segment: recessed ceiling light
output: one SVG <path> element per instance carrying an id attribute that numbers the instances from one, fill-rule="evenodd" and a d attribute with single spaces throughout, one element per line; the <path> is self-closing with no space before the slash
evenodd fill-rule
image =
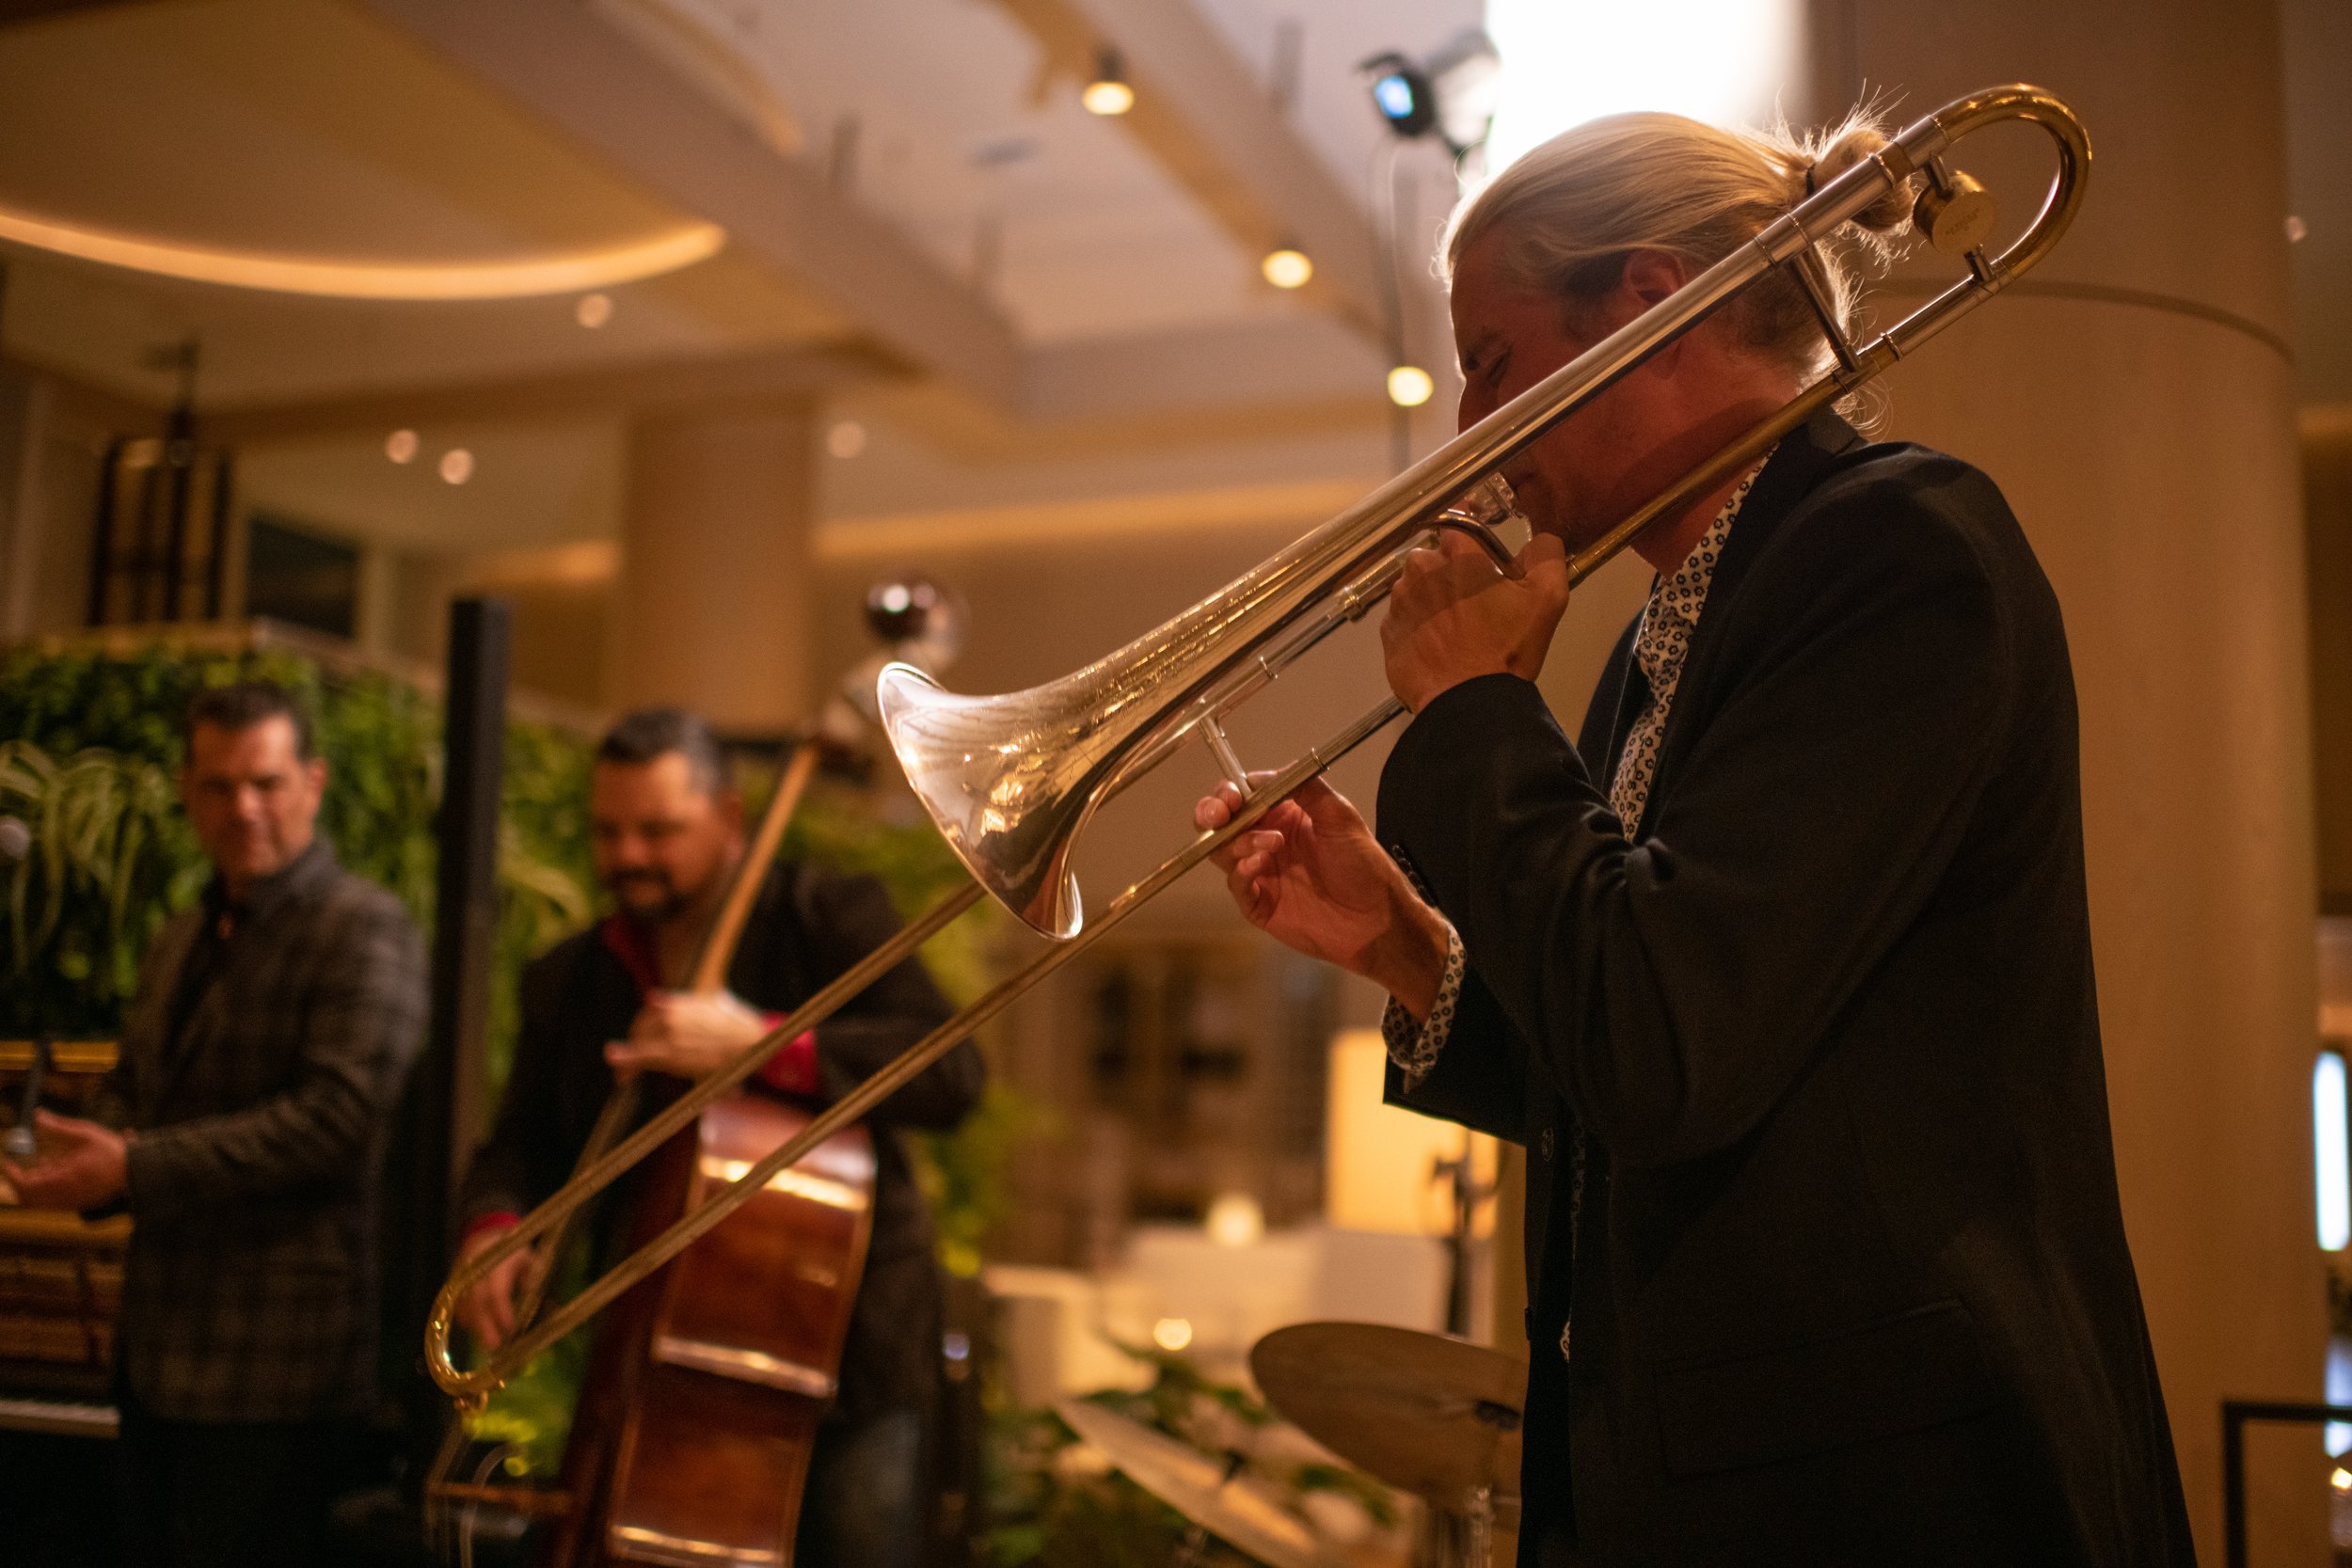
<path id="1" fill-rule="evenodd" d="M 1136 98 L 1133 87 L 1125 79 L 1120 55 L 1114 50 L 1106 48 L 1098 52 L 1095 74 L 1081 92 L 1082 104 L 1092 114 L 1106 117 L 1123 115 L 1133 107 Z"/>
<path id="2" fill-rule="evenodd" d="M 443 453 L 438 466 L 439 476 L 449 484 L 457 485 L 467 483 L 475 471 L 475 461 L 469 450 L 455 447 Z"/>
<path id="3" fill-rule="evenodd" d="M 611 296 L 602 293 L 593 293 L 581 296 L 577 303 L 575 312 L 576 319 L 581 327 L 593 330 L 602 328 L 612 318 L 614 307 Z"/>
<path id="4" fill-rule="evenodd" d="M 865 450 L 868 435 L 862 424 L 850 420 L 843 420 L 833 424 L 827 432 L 826 442 L 828 451 L 836 458 L 849 459 L 858 456 Z"/>
<path id="5" fill-rule="evenodd" d="M 1435 383 L 1429 372 L 1418 366 L 1406 364 L 1393 367 L 1387 375 L 1387 390 L 1391 402 L 1400 407 L 1412 408 L 1427 403 L 1434 394 Z"/>
<path id="6" fill-rule="evenodd" d="M 1311 278 L 1313 272 L 1312 261 L 1304 253 L 1294 246 L 1286 245 L 1269 251 L 1262 260 L 1261 270 L 1267 282 L 1279 289 L 1294 290 L 1302 286 Z"/>
<path id="7" fill-rule="evenodd" d="M 419 451 L 419 437 L 414 430 L 403 428 L 391 432 L 385 442 L 386 455 L 391 463 L 404 465 L 411 462 Z"/>

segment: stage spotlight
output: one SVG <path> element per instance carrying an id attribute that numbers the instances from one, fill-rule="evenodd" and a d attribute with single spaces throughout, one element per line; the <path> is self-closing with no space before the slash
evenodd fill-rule
<path id="1" fill-rule="evenodd" d="M 1429 372 L 1418 366 L 1406 364 L 1394 367 L 1388 372 L 1387 390 L 1391 402 L 1400 407 L 1412 408 L 1427 403 L 1434 394 L 1435 383 Z"/>
<path id="2" fill-rule="evenodd" d="M 1366 60 L 1360 69 L 1374 75 L 1370 89 L 1376 108 L 1398 136 L 1411 139 L 1425 134 L 1437 124 L 1435 86 L 1422 70 L 1401 55 L 1391 51 Z"/>
<path id="3" fill-rule="evenodd" d="M 1295 290 L 1308 282 L 1313 275 L 1313 267 L 1311 258 L 1291 245 L 1283 245 L 1268 252 L 1262 261 L 1262 273 L 1268 283 L 1279 289 Z"/>
<path id="4" fill-rule="evenodd" d="M 414 430 L 403 428 L 391 432 L 386 441 L 385 450 L 388 459 L 394 464 L 403 465 L 409 463 L 418 453 L 420 443 L 418 435 Z"/>
<path id="5" fill-rule="evenodd" d="M 441 458 L 438 467 L 439 475 L 445 483 L 458 486 L 468 482 L 474 472 L 475 461 L 469 451 L 462 448 L 447 451 Z"/>
<path id="6" fill-rule="evenodd" d="M 1098 52 L 1095 74 L 1083 89 L 1081 99 L 1085 107 L 1096 116 L 1114 117 L 1129 112 L 1135 102 L 1135 92 L 1124 77 L 1122 63 L 1117 51 L 1105 48 Z"/>
<path id="7" fill-rule="evenodd" d="M 1501 95 L 1501 57 L 1484 31 L 1470 27 L 1419 62 L 1392 50 L 1368 58 L 1360 69 L 1371 77 L 1370 89 L 1375 107 L 1397 136 L 1412 140 L 1434 131 L 1457 158 L 1485 143 Z"/>
<path id="8" fill-rule="evenodd" d="M 584 328 L 593 330 L 602 328 L 611 319 L 613 312 L 613 303 L 610 295 L 602 293 L 594 293 L 582 296 L 577 303 L 575 315 L 578 324 Z"/>

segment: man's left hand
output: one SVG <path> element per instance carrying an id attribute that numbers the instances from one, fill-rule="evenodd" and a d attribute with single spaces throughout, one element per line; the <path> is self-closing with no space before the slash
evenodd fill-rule
<path id="1" fill-rule="evenodd" d="M 0 1164 L 25 1207 L 83 1211 L 106 1203 L 122 1195 L 127 1185 L 127 1140 L 125 1135 L 97 1122 L 61 1116 L 44 1110 L 36 1113 L 36 1127 L 45 1142 L 40 1155 L 29 1167 L 0 1158 Z"/>
<path id="2" fill-rule="evenodd" d="M 626 1040 L 609 1044 L 604 1052 L 616 1075 L 625 1078 L 640 1070 L 655 1070 L 695 1080 L 723 1069 L 744 1049 L 770 1032 L 769 1019 L 730 993 L 698 994 L 665 991 L 649 994 Z"/>
<path id="3" fill-rule="evenodd" d="M 1569 595 L 1564 547 L 1556 536 L 1538 532 L 1518 555 L 1519 576 L 1508 578 L 1497 571 L 1490 557 L 1476 543 L 1451 530 L 1441 532 L 1436 546 L 1409 551 L 1403 573 L 1391 594 L 1381 630 L 1388 680 L 1396 696 L 1416 713 L 1447 689 L 1485 674 L 1508 673 L 1533 680 L 1540 671 Z"/>

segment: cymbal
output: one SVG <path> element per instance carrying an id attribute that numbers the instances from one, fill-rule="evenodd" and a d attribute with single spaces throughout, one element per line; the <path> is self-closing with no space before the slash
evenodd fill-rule
<path id="1" fill-rule="evenodd" d="M 1257 1341 L 1248 1358 L 1256 1383 L 1275 1410 L 1345 1460 L 1378 1479 L 1451 1510 L 1484 1485 L 1499 1505 L 1518 1497 L 1525 1362 L 1455 1338 L 1384 1325 L 1347 1323 L 1316 1323 L 1281 1327 Z"/>
<path id="2" fill-rule="evenodd" d="M 1272 1568 L 1331 1568 L 1312 1531 L 1251 1479 L 1229 1475 L 1228 1466 L 1194 1449 L 1098 1405 L 1072 1400 L 1056 1407 L 1061 1418 L 1136 1482 L 1206 1530 Z"/>

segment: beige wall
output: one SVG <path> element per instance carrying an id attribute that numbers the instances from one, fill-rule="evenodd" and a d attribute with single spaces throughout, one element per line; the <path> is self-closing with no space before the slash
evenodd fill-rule
<path id="1" fill-rule="evenodd" d="M 2090 126 L 2095 163 L 2082 218 L 2041 273 L 1891 376 L 1894 434 L 1930 441 L 1984 467 L 2006 490 L 2055 583 L 2066 615 L 2081 701 L 2087 839 L 2103 1025 L 2125 1214 L 2203 1555 L 2219 1558 L 2218 1402 L 2225 1397 L 2310 1398 L 2318 1395 L 2325 1301 L 2312 1223 L 2308 1085 L 2314 1042 L 2312 842 L 2304 577 L 2286 329 L 2287 268 L 2276 18 L 2270 6 L 2094 3 L 1831 4 L 1824 77 L 1899 96 L 1904 119 L 1980 84 L 2029 79 L 2068 98 Z M 2298 1561 L 2324 1550 L 2317 1436 L 2264 1449 L 2253 1479 L 2257 1540 Z M 1957 160 L 1989 174 L 2019 166 L 1998 149 Z"/>

